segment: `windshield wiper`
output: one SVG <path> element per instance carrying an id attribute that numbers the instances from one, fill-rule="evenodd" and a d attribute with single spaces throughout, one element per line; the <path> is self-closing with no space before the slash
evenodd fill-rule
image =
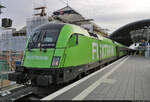
<path id="1" fill-rule="evenodd" d="M 28 52 L 29 50 L 30 52 L 33 47 L 33 42 L 29 42 L 28 48 Z"/>
<path id="2" fill-rule="evenodd" d="M 38 34 L 35 33 L 32 37 L 29 42 L 29 47 L 28 47 L 31 52 L 32 47 L 33 48 L 35 48 L 35 44 L 38 43 L 38 42 L 40 38 L 41 32 L 36 33 Z M 35 37 L 37 37 L 35 41 L 33 41 L 34 36 Z"/>
<path id="3" fill-rule="evenodd" d="M 46 31 L 44 31 L 42 32 L 41 30 L 42 35 L 41 33 L 40 45 L 40 52 L 42 50 L 41 47 L 42 41 L 46 33 Z"/>

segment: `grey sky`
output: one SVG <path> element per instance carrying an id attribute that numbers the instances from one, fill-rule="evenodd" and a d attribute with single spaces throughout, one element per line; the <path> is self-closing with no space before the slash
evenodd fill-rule
<path id="1" fill-rule="evenodd" d="M 122 26 L 128 23 L 133 22 L 139 20 L 146 19 L 150 18 L 150 12 L 149 14 L 150 8 L 149 3 L 150 5 L 150 0 L 67 0 L 69 1 L 69 5 L 80 13 L 86 18 L 90 18 L 94 19 L 94 22 L 104 28 L 110 29 L 110 32 L 112 32 Z M 7 8 L 8 9 L 4 9 L 5 13 L 1 15 L 1 19 L 3 17 L 10 17 L 14 20 L 13 25 L 13 27 L 20 28 L 24 26 L 27 17 L 31 17 L 34 12 L 33 11 L 33 7 L 43 0 L 1 0 L 1 1 Z M 47 10 L 48 14 L 50 14 L 54 11 L 59 9 L 65 6 L 65 4 L 60 1 L 62 0 L 45 0 L 46 4 L 48 8 Z"/>

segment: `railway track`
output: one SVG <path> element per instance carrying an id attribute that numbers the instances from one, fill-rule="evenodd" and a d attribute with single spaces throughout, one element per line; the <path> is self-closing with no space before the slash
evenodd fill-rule
<path id="1" fill-rule="evenodd" d="M 24 87 L 22 86 L 24 85 L 14 84 L 12 85 L 10 85 L 3 88 L 1 88 L 0 92 L 0 96 L 4 96 L 8 94 L 3 94 L 6 93 L 16 88 Z"/>
<path id="2" fill-rule="evenodd" d="M 0 97 L 0 102 L 2 101 L 3 102 L 11 101 L 14 102 L 20 101 L 35 100 L 39 100 L 44 97 L 45 97 L 50 94 L 58 90 L 63 87 L 65 86 L 63 86 L 55 88 L 53 87 L 52 91 L 49 87 L 49 91 L 48 89 L 46 89 L 43 91 L 48 90 L 48 93 L 46 94 L 41 93 L 41 95 L 37 94 L 35 94 L 35 92 L 42 91 L 44 90 L 42 88 L 38 89 L 35 87 L 27 86 L 19 85 L 21 86 L 10 88 L 12 89 L 5 90 L 1 92 L 2 94 Z"/>
<path id="3" fill-rule="evenodd" d="M 0 96 L 0 101 L 4 102 L 9 101 L 15 101 L 19 99 L 28 95 L 32 94 L 32 88 L 31 87 L 23 86 L 22 87 L 18 87 L 11 90 L 9 90 L 9 94 L 8 94 L 4 96 Z M 7 89 L 7 91 L 8 91 L 8 90 Z"/>

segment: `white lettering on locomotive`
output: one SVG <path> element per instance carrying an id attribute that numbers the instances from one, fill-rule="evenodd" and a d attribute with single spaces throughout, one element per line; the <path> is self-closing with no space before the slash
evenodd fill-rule
<path id="1" fill-rule="evenodd" d="M 114 56 L 113 55 L 114 50 L 112 45 L 102 44 L 100 46 L 100 54 L 102 58 Z"/>
<path id="2" fill-rule="evenodd" d="M 46 56 L 26 56 L 26 59 L 33 60 L 48 60 L 48 57 Z"/>
<path id="3" fill-rule="evenodd" d="M 94 42 L 92 44 L 92 58 L 94 61 L 95 57 L 96 54 L 98 60 L 99 56 L 98 49 L 98 44 Z"/>

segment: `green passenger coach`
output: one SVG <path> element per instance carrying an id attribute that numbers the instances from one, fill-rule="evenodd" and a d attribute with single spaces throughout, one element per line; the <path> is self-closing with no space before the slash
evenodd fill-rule
<path id="1" fill-rule="evenodd" d="M 26 44 L 26 48 L 24 52 L 24 57 L 22 60 L 22 65 L 19 67 L 17 67 L 15 72 L 10 74 L 9 75 L 9 79 L 13 81 L 15 81 L 20 84 L 28 83 L 30 80 L 32 85 L 44 86 L 48 86 L 54 84 L 59 84 L 67 82 L 72 80 L 76 78 L 81 75 L 86 74 L 91 70 L 92 70 L 97 67 L 110 62 L 111 61 L 115 60 L 127 54 L 127 47 L 124 46 L 116 42 L 109 39 L 96 34 L 90 33 L 86 30 L 78 26 L 70 24 L 56 24 L 50 23 L 38 27 L 35 31 L 34 33 L 27 42 Z"/>

